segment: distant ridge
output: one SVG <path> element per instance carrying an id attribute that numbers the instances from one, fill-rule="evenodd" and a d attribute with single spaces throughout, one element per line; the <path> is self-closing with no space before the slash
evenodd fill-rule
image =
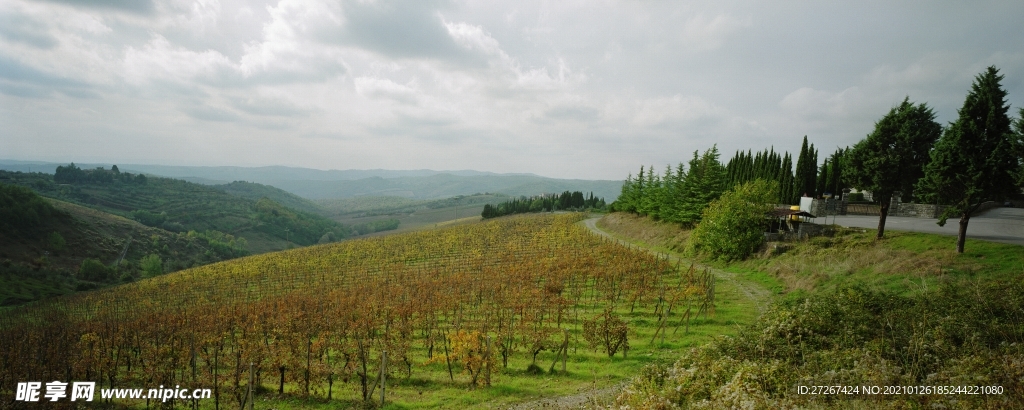
<path id="1" fill-rule="evenodd" d="M 447 174 L 461 176 L 540 176 L 530 173 L 498 173 L 470 170 L 431 170 L 427 169 L 409 170 L 389 170 L 381 169 L 359 170 L 354 169 L 344 170 L 323 170 L 283 166 L 244 167 L 232 166 L 188 166 L 133 164 L 119 163 L 117 167 L 126 172 L 144 173 L 175 178 L 193 178 L 199 181 L 222 183 L 237 181 L 259 182 L 269 180 L 302 180 L 323 181 L 354 180 L 374 177 L 387 178 L 431 176 L 441 174 Z M 68 164 L 51 162 L 7 160 L 0 159 L 0 169 L 11 171 L 54 173 L 57 166 Z M 98 167 L 110 168 L 111 163 L 75 163 L 81 168 L 86 169 Z"/>
<path id="2" fill-rule="evenodd" d="M 622 181 L 565 179 L 548 178 L 529 173 L 510 173 L 506 174 L 469 170 L 444 171 L 426 170 L 325 170 L 280 166 L 250 167 L 218 166 L 214 167 L 131 164 L 116 164 L 124 172 L 142 173 L 180 179 L 208 185 L 222 185 L 237 181 L 246 181 L 272 186 L 308 199 L 349 198 L 359 196 L 395 196 L 419 199 L 434 199 L 488 192 L 517 196 L 574 191 L 592 192 L 611 203 L 620 193 Z M 37 161 L 0 160 L 0 169 L 12 171 L 54 173 L 57 166 L 66 164 Z M 109 168 L 112 164 L 75 163 L 85 169 L 100 167 Z"/>

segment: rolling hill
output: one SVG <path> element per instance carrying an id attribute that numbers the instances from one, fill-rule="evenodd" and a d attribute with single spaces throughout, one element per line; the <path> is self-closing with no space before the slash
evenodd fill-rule
<path id="1" fill-rule="evenodd" d="M 486 192 L 514 196 L 573 191 L 592 192 L 612 203 L 621 191 L 622 180 L 581 180 L 549 178 L 527 173 L 502 174 L 468 170 L 445 171 L 425 170 L 320 170 L 304 168 L 276 166 L 260 167 L 206 167 L 121 164 L 122 171 L 176 178 L 207 185 L 222 185 L 237 181 L 247 181 L 272 186 L 308 199 L 349 198 L 359 196 L 397 196 L 418 199 L 435 199 Z M 59 164 L 47 162 L 0 160 L 0 168 L 12 171 L 53 173 Z M 87 164 L 81 168 L 110 167 L 110 164 Z"/>
<path id="2" fill-rule="evenodd" d="M 328 231 L 335 237 L 346 237 L 349 233 L 348 227 L 311 212 L 291 208 L 275 202 L 272 197 L 309 209 L 317 205 L 269 187 L 258 187 L 251 184 L 231 184 L 226 188 L 202 185 L 174 179 L 142 176 L 105 170 L 81 170 L 83 176 L 70 181 L 51 174 L 0 171 L 0 182 L 28 187 L 44 196 L 77 204 L 138 221 L 146 225 L 174 232 L 218 232 L 246 239 L 248 250 L 257 253 L 318 243 Z M 259 197 L 261 192 L 269 195 Z"/>

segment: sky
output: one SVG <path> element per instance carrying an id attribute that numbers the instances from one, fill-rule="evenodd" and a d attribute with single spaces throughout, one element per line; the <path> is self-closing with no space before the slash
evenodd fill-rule
<path id="1" fill-rule="evenodd" d="M 824 155 L 853 144 L 872 131 L 874 123 L 905 98 L 930 105 L 943 125 L 954 120 L 975 76 L 992 64 L 1001 69 L 1013 116 L 1024 103 L 1024 3 L 1009 1 L 704 2 L 642 1 L 308 1 L 0 0 L 0 159 L 207 166 L 292 166 L 322 169 L 395 169 L 474 170 L 565 178 L 622 180 L 645 164 L 659 169 L 689 160 L 695 151 L 717 146 L 724 162 L 740 149 L 798 152 L 804 135 Z"/>

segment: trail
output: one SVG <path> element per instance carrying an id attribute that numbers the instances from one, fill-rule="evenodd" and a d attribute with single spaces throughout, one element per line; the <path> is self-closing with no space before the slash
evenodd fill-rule
<path id="1" fill-rule="evenodd" d="M 509 409 L 519 410 L 544 408 L 549 409 L 605 408 L 612 403 L 627 382 L 623 382 L 615 385 L 564 396 L 544 398 L 512 405 Z M 763 312 L 767 307 L 771 298 L 771 291 L 756 283 L 740 279 L 735 273 L 727 272 L 719 269 L 698 265 L 703 268 L 707 268 L 715 277 L 731 284 L 749 301 L 757 307 L 759 312 Z M 581 222 L 585 226 L 592 232 L 610 239 L 630 248 L 637 248 L 656 255 L 667 256 L 671 262 L 679 262 L 681 266 L 692 262 L 674 253 L 668 253 L 660 252 L 649 247 L 623 240 L 597 227 L 596 222 L 602 217 L 598 216 L 589 218 Z"/>
<path id="2" fill-rule="evenodd" d="M 763 312 L 770 300 L 771 295 L 771 291 L 756 283 L 739 279 L 736 274 L 715 268 L 697 265 L 708 269 L 716 277 L 729 283 L 737 288 L 743 295 L 747 299 L 753 303 L 758 307 L 759 312 Z M 691 263 L 691 261 L 681 257 L 677 254 L 673 253 L 663 253 L 642 245 L 634 243 L 618 238 L 607 232 L 597 227 L 596 223 L 601 217 L 590 217 L 582 222 L 588 229 L 597 234 L 616 241 L 621 244 L 633 248 L 638 248 L 657 255 L 667 255 L 670 261 L 674 262 L 678 262 L 682 265 Z"/>

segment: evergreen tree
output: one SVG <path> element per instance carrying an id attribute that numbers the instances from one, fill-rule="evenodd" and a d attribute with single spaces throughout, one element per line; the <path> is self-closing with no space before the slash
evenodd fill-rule
<path id="1" fill-rule="evenodd" d="M 1017 157 L 1020 171 L 1017 178 L 1017 186 L 1024 192 L 1024 108 L 1020 108 L 1018 114 L 1018 116 L 1013 124 L 1013 133 L 1016 156 Z"/>
<path id="2" fill-rule="evenodd" d="M 820 166 L 815 187 L 815 191 L 820 195 L 824 194 L 827 191 L 829 191 L 827 184 L 828 184 L 828 177 L 830 173 L 830 163 L 828 158 Z"/>
<path id="3" fill-rule="evenodd" d="M 780 191 L 779 202 L 782 204 L 793 204 L 794 190 L 794 181 L 792 159 L 791 155 L 787 152 L 782 161 L 780 168 L 780 172 L 781 176 L 779 180 L 780 186 Z"/>
<path id="4" fill-rule="evenodd" d="M 683 225 L 691 226 L 699 222 L 704 208 L 712 201 L 718 198 L 726 188 L 726 169 L 719 161 L 719 155 L 716 145 L 699 157 L 696 150 L 694 156 L 690 162 L 682 188 L 683 200 L 679 205 L 678 219 Z"/>
<path id="5" fill-rule="evenodd" d="M 817 154 L 814 148 L 813 144 L 809 144 L 806 135 L 804 137 L 794 174 L 794 191 L 791 203 L 799 204 L 799 198 L 805 195 L 815 197 L 815 191 L 817 164 Z"/>
<path id="6" fill-rule="evenodd" d="M 856 189 L 871 191 L 874 198 L 881 206 L 876 238 L 883 238 L 886 217 L 889 211 L 892 195 L 904 187 L 917 182 L 923 174 L 922 169 L 926 162 L 928 151 L 941 133 L 941 126 L 934 121 L 935 113 L 925 104 L 913 104 L 906 97 L 901 104 L 893 108 L 883 118 L 876 122 L 874 131 L 859 142 L 847 153 L 845 163 L 848 168 L 843 171 Z"/>
<path id="7" fill-rule="evenodd" d="M 1006 101 L 1006 93 L 1000 83 L 1003 78 L 996 67 L 991 66 L 976 77 L 962 107 L 958 112 L 959 118 L 946 129 L 930 154 L 930 160 L 917 187 L 926 197 L 950 204 L 939 218 L 938 225 L 943 226 L 949 217 L 960 216 L 957 244 L 957 253 L 963 253 L 969 219 L 983 202 L 994 200 L 1002 200 L 1019 191 L 1015 181 L 1021 168 L 1017 140 L 1011 132 L 1011 122 L 1008 116 L 1009 106 Z"/>

